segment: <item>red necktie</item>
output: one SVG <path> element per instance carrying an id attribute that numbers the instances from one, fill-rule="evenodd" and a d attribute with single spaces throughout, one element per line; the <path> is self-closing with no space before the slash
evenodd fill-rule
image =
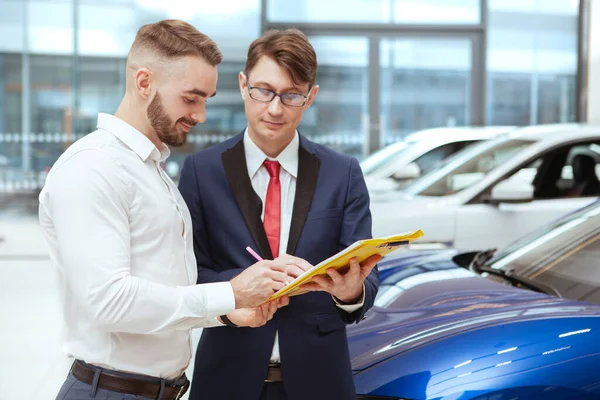
<path id="1" fill-rule="evenodd" d="M 280 166 L 279 162 L 275 161 L 265 160 L 264 164 L 270 176 L 270 180 L 268 185 L 265 204 L 264 221 L 264 227 L 274 259 L 278 257 L 279 251 L 281 208 L 281 187 L 279 178 Z"/>

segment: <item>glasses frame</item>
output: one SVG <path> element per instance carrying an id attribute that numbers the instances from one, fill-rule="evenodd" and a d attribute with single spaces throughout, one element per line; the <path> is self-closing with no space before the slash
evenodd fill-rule
<path id="1" fill-rule="evenodd" d="M 312 86 L 309 91 L 307 95 L 300 93 L 278 93 L 272 90 L 268 89 L 255 87 L 250 85 L 247 76 L 245 76 L 246 83 L 248 90 L 249 95 L 253 100 L 258 101 L 264 103 L 269 103 L 274 100 L 275 97 L 279 97 L 282 104 L 291 107 L 303 107 L 305 106 L 312 91 Z M 303 96 L 304 101 L 301 105 L 297 105 L 287 104 L 284 100 L 282 96 L 287 94 L 287 95 L 291 94 Z M 256 98 L 252 96 L 252 89 L 259 89 L 268 92 L 272 94 L 271 100 L 261 100 Z"/>

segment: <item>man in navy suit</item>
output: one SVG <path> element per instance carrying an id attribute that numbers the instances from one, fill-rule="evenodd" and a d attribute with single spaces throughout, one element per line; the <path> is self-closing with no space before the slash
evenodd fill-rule
<path id="1" fill-rule="evenodd" d="M 368 192 L 358 163 L 355 159 L 309 141 L 296 131 L 304 112 L 312 103 L 319 89 L 315 84 L 317 67 L 315 51 L 304 34 L 297 30 L 268 32 L 250 45 L 245 71 L 239 73 L 239 84 L 248 123 L 247 129 L 236 137 L 186 158 L 182 171 L 179 188 L 191 212 L 199 282 L 216 282 L 230 280 L 255 261 L 245 246 L 253 247 L 263 258 L 283 260 L 288 266 L 288 273 L 292 278 L 358 240 L 372 237 Z M 302 287 L 310 293 L 291 298 L 288 306 L 279 310 L 268 324 L 258 329 L 241 328 L 223 318 L 229 327 L 204 331 L 198 347 L 190 400 L 263 400 L 352 400 L 356 398 L 344 325 L 359 321 L 373 304 L 380 282 L 376 266 L 381 256 L 375 256 L 360 264 L 353 259 L 344 274 L 332 269 Z"/>

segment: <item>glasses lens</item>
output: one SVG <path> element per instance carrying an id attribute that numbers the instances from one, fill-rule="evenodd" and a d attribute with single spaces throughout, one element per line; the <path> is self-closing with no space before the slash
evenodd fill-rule
<path id="1" fill-rule="evenodd" d="M 281 97 L 282 102 L 287 105 L 299 107 L 299 106 L 303 106 L 305 103 L 305 98 L 303 95 L 299 94 L 282 94 Z"/>
<path id="2" fill-rule="evenodd" d="M 256 88 L 252 88 L 250 91 L 250 96 L 254 99 L 260 101 L 267 102 L 271 101 L 274 97 L 275 93 L 271 91 L 266 89 Z"/>

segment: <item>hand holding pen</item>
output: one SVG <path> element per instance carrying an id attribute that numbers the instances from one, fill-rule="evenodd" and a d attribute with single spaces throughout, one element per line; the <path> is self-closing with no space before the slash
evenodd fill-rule
<path id="1" fill-rule="evenodd" d="M 264 303 L 275 293 L 285 287 L 288 280 L 288 267 L 284 261 L 280 260 L 259 260 L 258 262 L 246 268 L 238 275 L 229 281 L 232 287 L 234 293 L 236 308 L 253 308 Z"/>
<path id="2" fill-rule="evenodd" d="M 291 277 L 295 279 L 312 266 L 305 261 L 299 258 L 287 255 L 282 255 L 275 260 L 284 262 L 286 267 L 286 274 Z M 246 249 L 257 261 L 262 261 L 263 259 L 260 255 L 253 250 L 249 245 Z M 285 285 L 289 285 L 291 283 L 286 278 Z"/>
<path id="3" fill-rule="evenodd" d="M 246 249 L 257 261 L 263 261 L 263 258 L 257 253 L 249 246 L 247 246 Z M 284 284 L 286 287 L 289 283 L 287 279 L 286 279 L 284 283 Z M 287 266 L 286 268 L 286 276 L 287 274 Z"/>

